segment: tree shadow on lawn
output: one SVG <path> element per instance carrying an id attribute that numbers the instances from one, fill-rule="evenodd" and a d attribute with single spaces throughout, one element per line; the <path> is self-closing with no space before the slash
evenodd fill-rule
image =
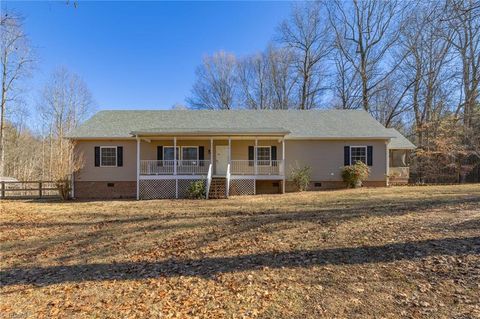
<path id="1" fill-rule="evenodd" d="M 0 227 L 43 228 L 67 226 L 76 226 L 80 227 L 98 225 L 109 225 L 135 223 L 147 221 L 156 222 L 162 221 L 191 220 L 209 218 L 232 218 L 239 217 L 241 218 L 268 219 L 273 217 L 274 221 L 283 220 L 319 219 L 325 222 L 332 220 L 347 220 L 359 217 L 378 216 L 392 216 L 399 215 L 409 212 L 417 212 L 426 209 L 432 209 L 448 205 L 480 203 L 480 197 L 469 197 L 463 198 L 399 200 L 394 202 L 390 201 L 369 200 L 345 202 L 344 200 L 340 206 L 335 203 L 328 203 L 328 206 L 318 207 L 307 202 L 270 208 L 265 211 L 256 211 L 230 210 L 226 209 L 218 212 L 210 213 L 204 213 L 195 211 L 187 212 L 182 212 L 180 216 L 173 212 L 172 215 L 159 216 L 154 213 L 148 214 L 143 213 L 139 216 L 127 218 L 112 218 L 113 214 L 101 215 L 95 212 L 91 212 L 91 217 L 106 218 L 102 220 L 80 222 L 6 222 L 0 223 Z M 90 217 L 85 213 L 79 213 L 78 216 Z"/>
<path id="2" fill-rule="evenodd" d="M 207 278 L 223 273 L 230 273 L 255 270 L 267 267 L 274 269 L 285 267 L 293 268 L 329 265 L 353 265 L 413 260 L 438 255 L 448 255 L 452 256 L 469 254 L 480 255 L 480 236 L 475 237 L 435 239 L 402 243 L 396 243 L 379 246 L 368 246 L 311 250 L 302 250 L 286 252 L 272 252 L 226 257 L 215 257 L 196 259 L 171 259 L 155 262 L 136 262 L 89 264 L 78 265 L 3 269 L 0 273 L 0 286 L 6 286 L 22 284 L 49 285 L 70 282 L 113 280 L 134 280 L 163 277 L 184 276 L 195 276 Z"/>
<path id="3" fill-rule="evenodd" d="M 188 249 L 198 249 L 214 241 L 219 241 L 233 236 L 238 237 L 251 231 L 271 227 L 277 230 L 280 224 L 282 229 L 296 227 L 302 222 L 318 223 L 322 228 L 363 217 L 396 216 L 408 213 L 420 213 L 427 209 L 434 209 L 445 206 L 454 207 L 459 204 L 474 205 L 479 202 L 480 198 L 451 198 L 449 199 L 440 199 L 391 202 L 366 201 L 356 202 L 338 207 L 303 207 L 280 207 L 264 212 L 251 212 L 245 213 L 241 211 L 225 212 L 198 215 L 194 214 L 188 217 L 182 216 L 180 223 L 168 224 L 164 223 L 177 220 L 176 216 L 165 216 L 143 215 L 139 218 L 113 219 L 103 221 L 76 223 L 67 222 L 23 223 L 8 222 L 0 224 L 0 228 L 10 229 L 16 227 L 29 228 L 36 228 L 70 226 L 79 226 L 78 231 L 69 231 L 60 236 L 56 235 L 32 241 L 22 241 L 11 245 L 11 249 L 27 251 L 30 256 L 42 253 L 51 245 L 61 242 L 72 242 L 74 251 L 70 254 L 62 256 L 56 259 L 63 261 L 74 260 L 84 256 L 91 258 L 102 256 L 107 257 L 113 254 L 102 247 L 86 254 L 81 248 L 85 246 L 94 247 L 99 243 L 109 242 L 121 235 L 126 235 L 134 240 L 140 236 L 144 236 L 145 232 L 160 232 L 171 231 L 174 235 L 176 231 L 199 228 L 200 232 L 188 242 Z M 96 225 L 105 226 L 95 231 L 82 231 L 80 227 L 90 227 Z M 206 227 L 215 223 L 219 228 L 203 231 L 203 227 Z M 215 218 L 215 221 L 203 219 L 208 219 Z"/>

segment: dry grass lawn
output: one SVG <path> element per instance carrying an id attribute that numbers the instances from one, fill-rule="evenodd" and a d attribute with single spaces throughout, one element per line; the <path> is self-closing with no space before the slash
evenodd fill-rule
<path id="1" fill-rule="evenodd" d="M 366 318 L 426 317 L 439 318 L 480 318 L 480 185 L 450 186 L 400 187 L 231 198 L 227 200 L 195 201 L 108 201 L 76 202 L 0 201 L 0 318 L 256 318 Z"/>

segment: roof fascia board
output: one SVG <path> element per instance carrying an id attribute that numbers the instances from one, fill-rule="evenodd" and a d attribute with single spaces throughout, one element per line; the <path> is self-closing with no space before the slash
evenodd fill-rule
<path id="1" fill-rule="evenodd" d="M 391 150 L 412 150 L 416 149 L 416 147 L 387 147 Z"/>
<path id="2" fill-rule="evenodd" d="M 230 133 L 226 132 L 168 132 L 167 133 L 161 132 L 156 133 L 148 132 L 139 132 L 135 131 L 130 134 L 146 137 L 167 136 L 197 136 L 201 135 L 208 136 L 284 136 L 290 133 L 288 131 L 282 132 L 248 132 L 244 133 L 234 132 Z"/>
<path id="3" fill-rule="evenodd" d="M 394 137 L 316 137 L 296 136 L 286 136 L 285 139 L 288 140 L 390 140 Z"/>

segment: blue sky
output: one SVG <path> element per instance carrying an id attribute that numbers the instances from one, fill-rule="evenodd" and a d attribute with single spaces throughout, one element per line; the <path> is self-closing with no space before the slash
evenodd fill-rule
<path id="1" fill-rule="evenodd" d="M 128 109 L 132 108 L 147 109 L 170 108 L 175 102 L 184 104 L 194 80 L 194 72 L 204 55 L 223 50 L 239 55 L 251 54 L 264 49 L 273 38 L 278 24 L 289 15 L 291 4 L 287 2 L 85 2 L 80 0 L 77 9 L 65 1 L 23 2 L 2 1 L 2 9 L 14 10 L 25 16 L 25 28 L 38 55 L 39 63 L 30 82 L 30 100 L 34 103 L 39 91 L 54 68 L 58 66 L 64 66 L 80 75 L 87 83 L 97 103 L 97 109 Z"/>

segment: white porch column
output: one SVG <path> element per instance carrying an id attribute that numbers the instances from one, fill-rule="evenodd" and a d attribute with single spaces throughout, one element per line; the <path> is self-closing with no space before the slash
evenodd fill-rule
<path id="1" fill-rule="evenodd" d="M 175 184 L 175 198 L 179 199 L 178 198 L 178 178 L 176 177 L 177 173 L 177 139 L 175 135 L 174 138 L 174 166 Z"/>
<path id="2" fill-rule="evenodd" d="M 281 166 L 283 178 L 282 187 L 282 193 L 285 193 L 285 188 L 286 180 L 285 173 L 286 175 L 285 168 L 285 141 L 283 137 L 282 139 L 282 166 Z"/>
<path id="3" fill-rule="evenodd" d="M 228 156 L 228 162 L 230 165 L 231 161 L 231 137 L 229 137 L 228 140 L 229 151 Z"/>
<path id="4" fill-rule="evenodd" d="M 256 176 L 258 172 L 257 167 L 257 150 L 258 142 L 258 138 L 255 138 L 254 156 L 254 171 Z"/>
<path id="5" fill-rule="evenodd" d="M 174 175 L 177 175 L 177 148 L 176 144 L 177 146 L 177 140 L 175 136 L 174 138 Z"/>
<path id="6" fill-rule="evenodd" d="M 255 140 L 254 155 L 254 176 L 255 174 L 254 183 L 254 195 L 256 195 L 256 177 L 258 172 L 257 165 L 257 151 L 258 143 L 258 139 L 256 136 Z"/>
<path id="7" fill-rule="evenodd" d="M 391 139 L 390 139 L 385 142 L 386 144 L 386 186 L 389 186 L 389 173 L 390 175 L 389 168 L 390 164 L 389 159 L 389 149 L 388 145 Z M 372 161 L 373 163 L 373 158 Z"/>
<path id="8" fill-rule="evenodd" d="M 140 168 L 140 139 L 137 135 L 136 137 L 137 145 L 137 175 L 136 194 L 136 198 L 138 201 L 140 196 L 139 192 Z"/>
<path id="9" fill-rule="evenodd" d="M 214 153 L 213 146 L 213 138 L 210 138 L 210 166 L 211 164 L 213 168 L 213 151 Z"/>

